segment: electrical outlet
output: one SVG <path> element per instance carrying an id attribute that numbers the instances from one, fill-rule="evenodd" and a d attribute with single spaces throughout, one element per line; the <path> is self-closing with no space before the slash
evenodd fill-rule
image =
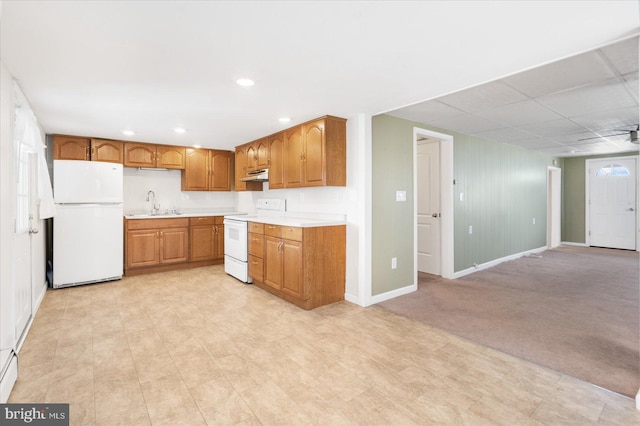
<path id="1" fill-rule="evenodd" d="M 397 258 L 395 257 L 394 256 L 391 260 L 391 268 L 393 269 L 397 269 Z"/>
<path id="2" fill-rule="evenodd" d="M 473 228 L 471 225 L 468 227 L 468 231 L 469 235 L 472 235 L 473 233 Z"/>

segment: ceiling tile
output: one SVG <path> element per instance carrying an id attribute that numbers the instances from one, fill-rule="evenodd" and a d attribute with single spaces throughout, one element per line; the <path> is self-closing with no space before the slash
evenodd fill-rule
<path id="1" fill-rule="evenodd" d="M 444 117 L 436 121 L 432 120 L 422 121 L 424 122 L 440 128 L 466 134 L 469 134 L 496 129 L 502 127 L 500 124 L 487 119 L 470 114 L 466 114 L 461 116 Z"/>
<path id="2" fill-rule="evenodd" d="M 557 135 L 582 132 L 586 130 L 585 128 L 569 119 L 562 119 L 551 121 L 539 122 L 521 126 L 520 129 L 527 132 L 540 136 L 547 137 Z"/>
<path id="3" fill-rule="evenodd" d="M 571 120 L 591 130 L 598 131 L 605 131 L 617 129 L 623 129 L 632 128 L 638 125 L 639 121 L 638 112 L 638 107 L 634 107 L 616 110 L 602 111 L 582 116 L 574 117 Z"/>
<path id="4" fill-rule="evenodd" d="M 545 108 L 532 100 L 527 100 L 476 113 L 479 116 L 504 125 L 508 127 L 516 127 L 520 125 L 529 124 L 541 121 L 549 121 L 563 118 L 563 117 Z"/>
<path id="5" fill-rule="evenodd" d="M 533 139 L 538 138 L 534 135 L 529 133 L 523 132 L 515 128 L 503 127 L 505 128 L 501 128 L 487 131 L 473 133 L 473 135 L 487 140 L 491 140 L 500 142 L 509 143 L 517 141 L 521 141 L 529 139 Z"/>
<path id="6" fill-rule="evenodd" d="M 464 115 L 464 112 L 435 100 L 400 108 L 387 114 L 414 121 L 427 122 L 426 120 L 437 121 L 443 118 L 447 118 Z"/>
<path id="7" fill-rule="evenodd" d="M 601 56 L 594 52 L 589 52 L 526 71 L 503 79 L 510 86 L 531 97 L 536 97 L 545 95 L 595 82 L 600 80 L 609 79 L 616 76 L 615 72 L 611 69 Z"/>
<path id="8" fill-rule="evenodd" d="M 637 106 L 637 102 L 629 94 L 621 79 L 616 78 L 603 83 L 582 87 L 537 98 L 538 103 L 567 117 L 571 117 L 589 114 L 594 112 L 618 109 L 629 107 Z"/>
<path id="9" fill-rule="evenodd" d="M 475 112 L 508 104 L 527 99 L 524 95 L 499 81 L 495 81 L 445 96 L 437 100 L 467 112 Z"/>
<path id="10" fill-rule="evenodd" d="M 516 141 L 512 142 L 511 144 L 519 146 L 528 149 L 543 149 L 545 148 L 550 149 L 555 148 L 559 148 L 564 147 L 550 139 L 546 138 L 535 138 L 537 139 L 532 139 Z"/>
<path id="11" fill-rule="evenodd" d="M 607 59 L 611 62 L 618 72 L 622 75 L 638 70 L 638 66 L 639 56 L 638 58 L 639 48 L 638 37 L 635 37 L 628 40 L 611 45 L 600 49 Z"/>
<path id="12" fill-rule="evenodd" d="M 562 145 L 569 145 L 582 144 L 586 142 L 582 140 L 592 138 L 600 136 L 595 133 L 586 131 L 588 132 L 584 132 L 569 134 L 552 136 L 550 139 Z"/>

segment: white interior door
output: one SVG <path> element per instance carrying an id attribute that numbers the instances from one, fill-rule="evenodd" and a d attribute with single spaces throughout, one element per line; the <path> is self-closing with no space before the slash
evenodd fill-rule
<path id="1" fill-rule="evenodd" d="M 547 231 L 547 244 L 548 248 L 558 247 L 561 243 L 561 169 L 557 168 L 548 168 L 548 194 Z"/>
<path id="2" fill-rule="evenodd" d="M 440 207 L 440 141 L 431 141 L 426 143 L 419 143 L 417 147 L 417 199 L 418 271 L 437 275 L 441 274 L 441 250 Z"/>
<path id="3" fill-rule="evenodd" d="M 589 210 L 589 245 L 603 247 L 636 250 L 636 216 L 637 212 L 636 193 L 636 156 L 627 158 L 612 158 L 593 160 L 588 161 L 587 174 L 588 172 L 589 194 L 588 206 Z"/>

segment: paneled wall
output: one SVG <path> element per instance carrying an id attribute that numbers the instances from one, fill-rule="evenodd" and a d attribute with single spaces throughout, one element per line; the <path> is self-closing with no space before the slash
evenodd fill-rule
<path id="1" fill-rule="evenodd" d="M 552 164 L 552 157 L 514 146 L 488 141 L 465 135 L 386 115 L 373 116 L 372 129 L 373 210 L 372 215 L 372 294 L 377 295 L 413 284 L 413 240 L 414 236 L 413 199 L 413 128 L 417 127 L 454 135 L 454 270 L 458 272 L 486 262 L 546 245 L 546 182 L 547 166 Z M 407 203 L 395 202 L 395 190 L 407 190 Z M 391 257 L 398 257 L 398 269 L 391 269 Z M 469 235 L 469 225 L 474 229 Z"/>

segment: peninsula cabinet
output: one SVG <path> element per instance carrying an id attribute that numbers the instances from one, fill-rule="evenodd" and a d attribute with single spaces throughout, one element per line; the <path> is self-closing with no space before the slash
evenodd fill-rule
<path id="1" fill-rule="evenodd" d="M 94 161 L 111 162 L 123 164 L 123 142 L 119 141 L 88 138 L 75 136 L 53 135 L 53 155 L 55 160 L 75 160 Z"/>
<path id="2" fill-rule="evenodd" d="M 185 169 L 186 152 L 186 148 L 177 146 L 148 144 L 146 143 L 124 142 L 124 158 L 123 163 L 125 167 L 143 167 L 156 168 Z"/>
<path id="3" fill-rule="evenodd" d="M 177 219 L 171 218 L 166 219 L 137 219 L 125 221 L 126 232 L 125 237 L 125 273 L 128 274 L 138 268 L 158 267 L 187 262 L 189 251 L 189 218 L 181 218 Z M 156 268 L 153 272 L 168 269 Z"/>
<path id="4" fill-rule="evenodd" d="M 190 229 L 190 247 L 189 262 L 207 261 L 224 258 L 224 228 L 222 216 L 206 216 L 204 217 L 193 217 L 189 219 Z"/>
<path id="5" fill-rule="evenodd" d="M 344 225 L 303 228 L 264 224 L 263 279 L 258 279 L 259 274 L 251 274 L 255 285 L 307 310 L 339 301 L 344 299 L 345 285 L 346 234 Z M 259 259 L 256 255 L 249 255 L 249 261 Z M 249 239 L 253 235 L 249 232 Z"/>
<path id="6" fill-rule="evenodd" d="M 317 120 L 309 122 L 285 131 L 284 158 L 284 187 L 294 187 L 327 186 L 346 186 L 346 120 L 341 118 L 326 116 Z"/>
<path id="7" fill-rule="evenodd" d="M 232 178 L 231 157 L 231 151 L 186 148 L 186 167 L 182 174 L 182 191 L 230 191 Z"/>

